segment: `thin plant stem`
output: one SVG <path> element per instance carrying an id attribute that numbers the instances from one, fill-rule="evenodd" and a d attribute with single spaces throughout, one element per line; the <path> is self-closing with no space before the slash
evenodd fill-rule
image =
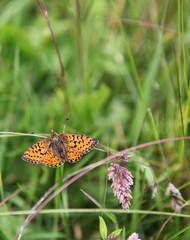
<path id="1" fill-rule="evenodd" d="M 178 31 L 175 29 L 171 28 L 161 25 L 157 24 L 144 21 L 140 20 L 131 19 L 127 18 L 119 18 L 120 21 L 124 23 L 126 23 L 140 25 L 144 27 L 150 28 L 159 29 L 170 32 L 173 32 L 174 34 L 178 34 Z M 106 18 L 102 19 L 96 19 L 91 21 L 109 21 L 111 22 L 118 21 L 118 18 Z"/>
<path id="2" fill-rule="evenodd" d="M 15 191 L 6 198 L 0 202 L 0 207 L 3 205 L 13 197 L 22 191 L 22 189 L 18 189 Z M 27 187 L 29 185 L 24 185 L 24 187 Z"/>
<path id="3" fill-rule="evenodd" d="M 55 214 L 66 213 L 64 214 L 71 213 L 75 213 L 73 214 L 80 213 L 110 213 L 110 212 L 118 214 L 124 214 L 122 213 L 129 214 L 141 214 L 163 216 L 161 217 L 166 216 L 178 217 L 190 219 L 190 215 L 189 214 L 185 214 L 179 213 L 157 211 L 143 210 L 133 210 L 115 209 L 103 208 L 99 209 L 95 208 L 83 208 L 77 209 L 74 208 L 70 209 L 45 209 L 40 211 L 39 214 Z M 0 212 L 0 216 L 16 216 L 23 215 L 32 214 L 36 211 L 30 210 L 27 210 L 23 211 L 14 211 L 4 212 Z"/>
<path id="4" fill-rule="evenodd" d="M 10 134 L 17 135 L 23 136 L 21 135 L 29 136 L 33 136 L 38 137 L 45 138 L 45 136 L 34 134 L 30 133 L 26 133 L 12 132 L 0 132 L 0 134 L 5 134 L 12 135 Z"/>
<path id="5" fill-rule="evenodd" d="M 60 77 L 62 81 L 63 87 L 65 89 L 66 89 L 65 72 L 63 64 L 60 53 L 56 39 L 56 38 L 53 31 L 52 26 L 51 28 L 50 18 L 49 18 L 47 9 L 43 1 L 44 0 L 36 0 L 39 5 L 41 9 L 44 14 L 46 21 L 50 30 L 51 34 L 56 50 L 60 66 Z"/>
<path id="6" fill-rule="evenodd" d="M 85 73 L 84 69 L 84 65 L 83 48 L 83 42 L 81 26 L 81 13 L 80 0 L 76 0 L 76 9 L 77 17 L 76 22 L 77 38 L 77 42 L 78 48 L 77 46 L 78 52 L 78 63 L 79 69 L 80 85 L 80 91 L 83 92 L 84 88 L 84 83 L 85 77 L 84 73 Z"/>
<path id="7" fill-rule="evenodd" d="M 95 199 L 87 193 L 81 189 L 79 190 L 82 191 L 84 195 L 98 207 L 101 208 L 103 208 L 103 205 L 102 205 Z"/>

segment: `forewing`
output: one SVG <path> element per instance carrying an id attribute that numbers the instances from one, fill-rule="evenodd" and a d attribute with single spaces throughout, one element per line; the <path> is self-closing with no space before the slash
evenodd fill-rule
<path id="1" fill-rule="evenodd" d="M 60 166 L 63 162 L 63 160 L 54 154 L 51 147 L 49 147 L 49 144 L 51 140 L 49 137 L 42 140 L 41 140 L 34 144 L 26 150 L 22 156 L 22 159 L 28 162 L 35 164 L 44 164 L 52 167 L 56 167 Z"/>
<path id="2" fill-rule="evenodd" d="M 84 155 L 92 150 L 98 144 L 98 140 L 89 136 L 78 134 L 61 134 L 59 135 L 63 137 L 63 141 L 65 142 L 66 150 L 66 161 L 73 163 L 77 161 Z"/>

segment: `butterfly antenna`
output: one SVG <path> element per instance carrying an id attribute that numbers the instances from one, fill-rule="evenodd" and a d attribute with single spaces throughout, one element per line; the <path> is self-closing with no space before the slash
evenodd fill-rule
<path id="1" fill-rule="evenodd" d="M 66 124 L 64 124 L 63 128 L 63 133 L 67 132 L 66 131 Z M 71 118 L 66 118 L 64 121 L 64 123 L 65 123 L 71 120 L 69 119 Z"/>

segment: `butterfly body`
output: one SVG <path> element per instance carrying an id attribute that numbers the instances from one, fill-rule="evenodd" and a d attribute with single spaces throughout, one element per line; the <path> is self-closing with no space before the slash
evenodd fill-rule
<path id="1" fill-rule="evenodd" d="M 58 167 L 66 161 L 71 162 L 69 163 L 74 163 L 79 160 L 82 156 L 90 151 L 98 144 L 98 140 L 94 138 L 85 135 L 77 134 L 65 133 L 67 134 L 60 133 L 62 134 L 58 134 L 52 130 L 51 132 L 51 136 L 43 139 L 34 144 L 26 150 L 22 156 L 22 159 L 29 162 L 36 164 L 44 164 L 48 166 L 54 167 Z"/>
<path id="2" fill-rule="evenodd" d="M 52 131 L 51 132 L 51 136 L 49 142 L 50 143 L 49 146 L 56 156 L 57 156 L 64 161 L 66 157 L 66 146 L 67 142 L 63 140 L 65 139 L 58 134 Z"/>

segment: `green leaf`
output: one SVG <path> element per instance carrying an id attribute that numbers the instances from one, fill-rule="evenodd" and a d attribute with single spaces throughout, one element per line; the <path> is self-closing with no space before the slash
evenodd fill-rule
<path id="1" fill-rule="evenodd" d="M 119 229 L 114 231 L 108 236 L 111 237 L 118 237 L 120 234 L 122 230 L 123 229 Z"/>
<path id="2" fill-rule="evenodd" d="M 107 227 L 105 222 L 103 218 L 99 216 L 99 226 L 100 232 L 102 239 L 105 239 L 107 236 Z"/>

